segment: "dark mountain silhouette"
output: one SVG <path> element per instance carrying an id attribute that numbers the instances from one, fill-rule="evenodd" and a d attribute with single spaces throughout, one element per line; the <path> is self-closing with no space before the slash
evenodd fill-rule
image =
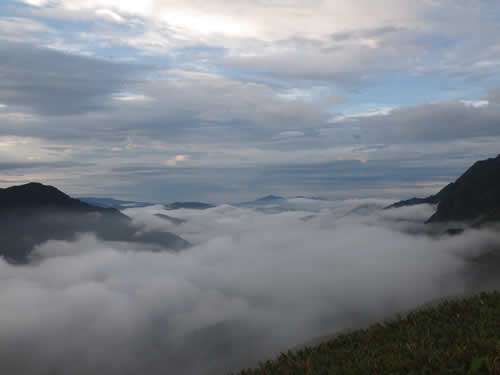
<path id="1" fill-rule="evenodd" d="M 105 208 L 93 206 L 81 201 L 70 197 L 54 187 L 35 183 L 30 183 L 25 185 L 12 187 L 5 189 L 0 189 L 0 236 L 2 240 L 0 244 L 0 255 L 13 262 L 24 263 L 29 260 L 29 256 L 35 246 L 50 240 L 72 240 L 78 233 L 93 232 L 101 240 L 139 242 L 156 245 L 162 248 L 174 250 L 180 250 L 189 246 L 188 242 L 174 234 L 166 232 L 143 232 L 133 225 L 129 217 L 112 208 Z"/>
<path id="2" fill-rule="evenodd" d="M 325 198 L 314 196 L 307 196 L 299 195 L 301 196 L 296 196 L 293 198 L 300 199 L 304 199 L 315 200 L 322 201 L 326 200 Z"/>
<path id="3" fill-rule="evenodd" d="M 33 182 L 23 185 L 10 187 L 5 189 L 0 189 L 0 212 L 3 213 L 15 210 L 31 210 L 39 208 L 48 208 L 78 211 L 96 211 L 96 207 L 90 205 L 70 197 L 54 187 Z"/>
<path id="4" fill-rule="evenodd" d="M 476 224 L 500 220 L 500 154 L 498 157 L 477 162 L 471 167 L 447 189 L 445 194 L 442 195 L 436 213 L 427 221 L 431 223 L 436 222 L 459 221 L 475 222 Z"/>
<path id="5" fill-rule="evenodd" d="M 247 207 L 256 207 L 268 205 L 285 201 L 284 197 L 272 195 L 267 195 L 269 196 L 262 197 L 252 201 L 243 202 L 234 204 L 234 206 Z"/>
<path id="6" fill-rule="evenodd" d="M 175 225 L 179 225 L 184 223 L 188 221 L 184 219 L 177 218 L 163 214 L 158 213 L 154 215 Z"/>
<path id="7" fill-rule="evenodd" d="M 91 213 L 123 221 L 130 221 L 129 218 L 113 208 L 107 208 L 97 207 L 72 198 L 54 187 L 37 183 L 29 183 L 25 185 L 15 186 L 4 189 L 0 189 L 0 220 L 4 219 L 7 214 L 9 218 L 18 217 L 25 219 L 33 216 L 42 214 L 63 213 L 71 213 L 86 214 Z"/>
<path id="8" fill-rule="evenodd" d="M 181 208 L 190 209 L 196 209 L 201 210 L 215 207 L 214 205 L 200 202 L 176 202 L 169 204 L 165 205 L 165 209 L 170 210 L 183 209 Z"/>
<path id="9" fill-rule="evenodd" d="M 86 197 L 77 197 L 77 199 L 84 202 L 94 206 L 106 208 L 114 208 L 120 210 L 137 207 L 145 207 L 154 205 L 154 203 L 145 202 L 127 201 L 119 200 L 111 198 Z"/>
<path id="10" fill-rule="evenodd" d="M 286 199 L 280 196 L 270 195 L 267 196 L 263 197 L 256 200 L 253 202 L 271 202 L 279 200 L 283 200 Z"/>
<path id="11" fill-rule="evenodd" d="M 425 198 L 413 198 L 409 200 L 396 203 L 386 208 L 395 208 L 425 203 L 438 204 L 437 211 L 426 223 L 451 222 L 466 222 L 475 225 L 480 225 L 495 221 L 500 221 L 500 156 L 477 162 L 471 167 L 460 177 L 455 182 L 448 185 L 435 195 Z"/>
<path id="12" fill-rule="evenodd" d="M 155 205 L 155 203 L 146 202 L 126 201 L 118 200 L 111 198 L 83 197 L 78 197 L 79 200 L 90 204 L 96 206 L 106 208 L 114 208 L 120 210 L 137 207 L 145 207 Z M 173 203 L 164 205 L 165 209 L 174 210 L 183 208 L 190 209 L 204 209 L 216 207 L 214 205 L 201 202 L 175 202 Z"/>
<path id="13" fill-rule="evenodd" d="M 385 208 L 388 209 L 393 208 L 397 208 L 422 204 L 438 204 L 443 197 L 449 192 L 453 185 L 453 183 L 450 183 L 438 193 L 425 198 L 413 198 L 397 202 Z"/>

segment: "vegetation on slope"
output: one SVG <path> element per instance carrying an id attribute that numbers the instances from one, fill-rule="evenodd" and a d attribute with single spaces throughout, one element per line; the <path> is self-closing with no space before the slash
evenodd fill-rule
<path id="1" fill-rule="evenodd" d="M 500 374 L 500 292 L 491 292 L 468 298 L 443 302 L 439 306 L 416 311 L 392 321 L 377 324 L 369 328 L 338 336 L 330 341 L 313 348 L 306 348 L 296 352 L 289 352 L 272 361 L 265 362 L 259 369 L 244 370 L 239 375 L 279 375 L 380 374 Z"/>

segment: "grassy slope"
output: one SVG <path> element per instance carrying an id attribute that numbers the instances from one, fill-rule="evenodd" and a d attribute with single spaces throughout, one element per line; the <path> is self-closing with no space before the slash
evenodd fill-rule
<path id="1" fill-rule="evenodd" d="M 417 311 L 393 321 L 375 325 L 367 329 L 341 335 L 328 342 L 318 346 L 284 354 L 275 360 L 264 363 L 260 368 L 242 371 L 239 375 L 296 375 L 300 374 L 317 375 L 342 374 L 500 374 L 500 292 L 491 292 L 468 298 L 444 302 L 436 307 Z"/>

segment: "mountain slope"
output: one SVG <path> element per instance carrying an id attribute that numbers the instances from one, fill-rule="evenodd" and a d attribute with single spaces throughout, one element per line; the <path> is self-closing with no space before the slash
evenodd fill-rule
<path id="1" fill-rule="evenodd" d="M 143 202 L 127 201 L 119 200 L 111 198 L 86 197 L 85 197 L 77 197 L 76 199 L 94 206 L 106 208 L 114 208 L 120 210 L 130 208 L 145 207 L 154 205 L 154 203 Z"/>
<path id="2" fill-rule="evenodd" d="M 167 221 L 175 225 L 179 225 L 184 223 L 188 221 L 187 220 L 166 215 L 164 214 L 158 213 L 153 216 L 155 216 L 162 219 Z"/>
<path id="3" fill-rule="evenodd" d="M 214 205 L 201 202 L 175 202 L 164 206 L 166 207 L 164 208 L 168 210 L 187 209 L 193 209 L 202 210 L 215 207 Z"/>
<path id="4" fill-rule="evenodd" d="M 163 232 L 143 232 L 133 225 L 129 217 L 112 208 L 106 208 L 96 207 L 72 198 L 55 188 L 37 183 L 31 183 L 25 185 L 12 187 L 5 189 L 0 189 L 0 236 L 2 240 L 0 244 L 0 255 L 13 262 L 20 263 L 27 262 L 34 247 L 49 240 L 73 240 L 78 233 L 93 232 L 99 238 L 103 240 L 137 242 L 157 245 L 165 249 L 180 250 L 187 247 L 189 243 L 173 233 Z"/>
<path id="5" fill-rule="evenodd" d="M 2 213 L 13 210 L 45 208 L 59 209 L 81 211 L 95 211 L 96 207 L 72 198 L 62 192 L 54 187 L 33 182 L 24 185 L 14 186 L 4 189 L 0 189 L 0 212 Z"/>
<path id="6" fill-rule="evenodd" d="M 398 208 L 408 206 L 412 206 L 422 204 L 438 204 L 442 200 L 444 196 L 446 196 L 453 187 L 453 183 L 450 183 L 441 190 L 437 194 L 429 196 L 425 198 L 413 198 L 397 202 L 385 208 L 387 209 L 394 208 Z"/>
<path id="7" fill-rule="evenodd" d="M 500 154 L 498 157 L 477 162 L 471 167 L 447 189 L 447 193 L 443 194 L 440 200 L 437 211 L 427 222 L 464 221 L 478 221 L 485 222 L 500 220 Z"/>
<path id="8" fill-rule="evenodd" d="M 315 347 L 308 347 L 294 352 L 290 351 L 274 360 L 263 363 L 258 369 L 243 370 L 238 375 L 273 375 L 306 374 L 313 375 L 338 374 L 500 374 L 498 347 L 500 340 L 500 294 L 496 292 L 479 294 L 470 298 L 446 301 L 437 306 L 415 311 L 398 319 L 377 324 L 365 329 L 338 335 L 331 340 Z"/>
<path id="9" fill-rule="evenodd" d="M 454 182 L 449 184 L 438 193 L 426 198 L 413 198 L 408 200 L 397 202 L 385 208 L 387 209 L 396 208 L 421 204 L 438 204 L 437 210 L 434 215 L 427 220 L 427 223 L 450 222 L 464 222 L 479 225 L 495 221 L 500 221 L 500 156 L 477 162 L 471 167 L 460 177 Z"/>
<path id="10" fill-rule="evenodd" d="M 286 200 L 284 197 L 272 195 L 267 195 L 269 196 L 262 197 L 252 201 L 243 202 L 239 203 L 235 203 L 234 206 L 243 207 L 247 207 L 252 208 L 264 206 L 268 205 L 281 203 Z"/>

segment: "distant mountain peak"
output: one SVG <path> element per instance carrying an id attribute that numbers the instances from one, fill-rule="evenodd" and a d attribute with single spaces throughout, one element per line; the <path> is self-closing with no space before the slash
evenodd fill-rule
<path id="1" fill-rule="evenodd" d="M 165 205 L 166 210 L 187 209 L 193 209 L 202 210 L 215 207 L 214 205 L 206 203 L 200 202 L 176 202 Z"/>
<path id="2" fill-rule="evenodd" d="M 266 205 L 271 204 L 275 202 L 280 202 L 286 200 L 286 198 L 280 196 L 272 195 L 269 195 L 262 197 L 252 201 L 243 202 L 234 204 L 235 206 L 246 207 L 260 207 Z"/>
<path id="3" fill-rule="evenodd" d="M 4 189 L 0 189 L 0 191 L 11 192 L 36 193 L 57 194 L 68 196 L 62 192 L 58 189 L 53 186 L 43 184 L 38 182 L 30 182 L 25 184 L 21 185 L 12 186 Z"/>
<path id="4" fill-rule="evenodd" d="M 178 251 L 190 246 L 188 242 L 173 233 L 161 231 L 152 231 L 142 232 L 134 225 L 129 217 L 112 208 L 105 208 L 92 205 L 71 197 L 54 187 L 34 182 L 28 184 L 0 189 L 0 237 L 2 241 L 0 248 L 0 257 L 16 263 L 26 263 L 34 247 L 49 240 L 74 240 L 77 233 L 94 233 L 100 240 L 138 242 L 156 245 L 169 250 Z"/>
<path id="5" fill-rule="evenodd" d="M 308 196 L 300 195 L 293 198 L 298 199 L 303 199 L 314 200 L 318 200 L 322 201 L 327 199 L 321 197 L 315 196 Z"/>
<path id="6" fill-rule="evenodd" d="M 398 208 L 407 206 L 411 206 L 423 204 L 432 204 L 430 205 L 438 204 L 443 197 L 451 190 L 454 183 L 450 183 L 448 184 L 436 194 L 429 196 L 425 198 L 413 198 L 406 200 L 400 201 L 390 205 L 386 209 L 394 208 Z"/>
<path id="7" fill-rule="evenodd" d="M 279 200 L 284 200 L 285 198 L 280 196 L 272 195 L 269 195 L 265 196 L 256 200 L 257 201 L 262 201 Z"/>
<path id="8" fill-rule="evenodd" d="M 72 209 L 78 206 L 84 207 L 88 207 L 88 205 L 73 199 L 58 189 L 52 186 L 43 184 L 36 182 L 32 182 L 27 184 L 9 187 L 4 189 L 0 189 L 0 210 L 15 208 L 19 208 L 27 206 L 53 206 L 62 207 L 70 205 Z"/>
<path id="9" fill-rule="evenodd" d="M 446 193 L 442 195 L 436 212 L 429 220 L 429 222 L 464 221 L 476 222 L 479 224 L 487 222 L 500 220 L 500 154 L 496 157 L 476 162 L 461 176 L 452 184 L 448 185 Z"/>
<path id="10" fill-rule="evenodd" d="M 131 208 L 137 208 L 151 206 L 156 203 L 130 201 L 118 200 L 113 198 L 103 197 L 77 197 L 78 200 L 82 201 L 91 205 L 106 208 L 114 208 L 120 210 Z"/>

